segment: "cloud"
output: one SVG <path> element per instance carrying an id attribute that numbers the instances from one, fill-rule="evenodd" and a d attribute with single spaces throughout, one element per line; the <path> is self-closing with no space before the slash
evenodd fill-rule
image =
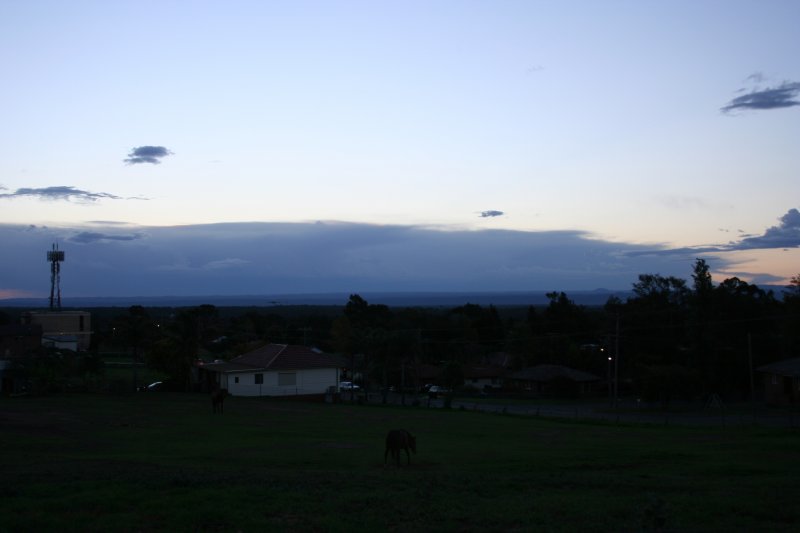
<path id="1" fill-rule="evenodd" d="M 735 243 L 730 244 L 731 249 L 743 250 L 748 249 L 794 248 L 800 246 L 800 210 L 792 208 L 780 218 L 780 224 L 769 228 L 761 236 L 748 236 Z"/>
<path id="2" fill-rule="evenodd" d="M 213 260 L 203 264 L 198 265 L 194 265 L 184 260 L 174 264 L 168 264 L 156 266 L 154 270 L 169 271 L 175 271 L 194 272 L 207 271 L 226 270 L 250 265 L 253 261 L 235 258 L 227 258 L 223 259 Z"/>
<path id="3" fill-rule="evenodd" d="M 144 236 L 142 234 L 122 235 L 112 235 L 95 232 L 84 231 L 72 236 L 68 237 L 67 241 L 84 244 L 102 241 L 130 241 L 140 239 Z"/>
<path id="4" fill-rule="evenodd" d="M 737 271 L 731 271 L 729 270 L 724 272 L 724 275 L 728 277 L 733 277 L 746 278 L 750 280 L 750 283 L 757 285 L 779 285 L 784 283 L 784 278 L 766 273 L 757 273 Z"/>
<path id="5" fill-rule="evenodd" d="M 654 272 L 688 278 L 695 255 L 693 250 L 682 255 L 660 256 L 633 253 L 653 249 L 640 245 L 605 241 L 592 234 L 579 231 L 460 230 L 449 227 L 392 226 L 327 222 L 323 223 L 239 223 L 165 227 L 127 228 L 123 231 L 117 226 L 82 228 L 52 228 L 31 233 L 25 226 L 0 226 L 0 241 L 16 253 L 0 257 L 0 278 L 5 288 L 41 292 L 47 288 L 48 272 L 42 256 L 54 241 L 63 243 L 69 259 L 61 275 L 67 290 L 64 296 L 126 296 L 276 294 L 433 291 L 437 292 L 542 291 L 559 290 L 628 289 L 641 273 Z M 720 259 L 715 268 L 731 266 Z"/>
<path id="6" fill-rule="evenodd" d="M 756 83 L 760 83 L 764 81 L 765 81 L 765 76 L 760 72 L 754 72 L 754 73 L 748 76 L 745 80 L 746 81 L 752 81 Z M 744 90 L 743 88 L 742 91 Z"/>
<path id="7" fill-rule="evenodd" d="M 174 154 L 163 146 L 140 146 L 132 149 L 127 158 L 123 160 L 126 164 L 130 165 L 147 163 L 152 164 L 160 164 L 162 158 Z"/>
<path id="8" fill-rule="evenodd" d="M 61 200 L 68 201 L 75 200 L 81 202 L 94 202 L 103 199 L 121 199 L 123 198 L 109 193 L 101 192 L 97 193 L 83 190 L 70 186 L 53 186 L 42 188 L 19 188 L 13 193 L 6 193 L 0 194 L 0 199 L 10 199 L 22 197 L 31 197 L 38 198 L 42 200 Z"/>
<path id="9" fill-rule="evenodd" d="M 496 217 L 504 215 L 504 211 L 492 210 L 485 210 L 487 211 L 482 211 L 479 216 L 482 218 L 485 218 Z"/>
<path id="10" fill-rule="evenodd" d="M 731 243 L 698 247 L 669 248 L 665 245 L 645 245 L 606 241 L 591 233 L 577 231 L 462 230 L 458 228 L 363 224 L 338 222 L 302 223 L 237 223 L 160 227 L 129 227 L 93 222 L 91 228 L 31 228 L 0 224 L 0 242 L 16 253 L 0 256 L 0 275 L 4 289 L 26 291 L 44 295 L 49 274 L 42 255 L 55 242 L 63 243 L 70 261 L 64 266 L 65 296 L 174 296 L 394 292 L 468 292 L 580 290 L 607 289 L 628 290 L 642 272 L 689 279 L 695 258 L 704 257 L 718 273 L 736 269 L 737 258 L 728 252 L 759 247 L 800 246 L 800 212 L 792 208 L 761 236 L 743 238 Z M 776 280 L 767 272 L 749 275 L 763 282 Z"/>
<path id="11" fill-rule="evenodd" d="M 760 110 L 775 109 L 791 107 L 800 105 L 800 100 L 796 99 L 800 93 L 800 82 L 795 82 L 785 81 L 780 86 L 758 90 L 760 89 L 756 89 L 733 99 L 720 109 L 722 112 L 727 113 L 737 110 Z M 749 77 L 759 82 L 762 79 L 759 73 L 758 78 Z"/>
<path id="12" fill-rule="evenodd" d="M 779 218 L 780 224 L 770 227 L 761 235 L 744 234 L 742 230 L 738 230 L 742 235 L 741 239 L 722 244 L 713 244 L 693 247 L 671 248 L 660 247 L 648 250 L 635 250 L 628 253 L 632 255 L 643 256 L 685 255 L 712 253 L 720 253 L 745 250 L 791 248 L 800 247 L 800 213 L 799 209 L 792 208 Z"/>
<path id="13" fill-rule="evenodd" d="M 709 207 L 708 203 L 705 199 L 698 197 L 682 195 L 668 195 L 657 197 L 656 200 L 666 207 L 681 211 L 686 211 L 700 209 L 705 209 Z"/>
<path id="14" fill-rule="evenodd" d="M 203 266 L 204 269 L 209 270 L 218 270 L 234 268 L 247 265 L 251 263 L 251 261 L 235 258 L 227 258 L 225 259 L 212 261 Z"/>

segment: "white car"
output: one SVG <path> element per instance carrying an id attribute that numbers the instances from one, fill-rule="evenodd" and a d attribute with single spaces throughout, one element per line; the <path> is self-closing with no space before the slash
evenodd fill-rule
<path id="1" fill-rule="evenodd" d="M 429 395 L 433 397 L 438 397 L 439 394 L 445 394 L 451 392 L 450 390 L 443 387 L 436 385 L 432 385 L 428 390 Z"/>
<path id="2" fill-rule="evenodd" d="M 352 383 L 354 382 L 346 381 L 342 381 L 344 382 L 340 382 L 340 389 L 343 390 L 358 390 L 360 389 L 359 385 Z"/>

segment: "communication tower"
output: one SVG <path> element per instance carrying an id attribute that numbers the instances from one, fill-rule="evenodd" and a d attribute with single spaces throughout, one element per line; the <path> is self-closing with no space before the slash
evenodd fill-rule
<path id="1" fill-rule="evenodd" d="M 60 262 L 65 261 L 65 252 L 58 250 L 57 244 L 52 244 L 52 250 L 47 252 L 47 261 L 51 263 L 51 282 L 49 302 L 50 311 L 51 310 L 61 309 L 60 276 Z"/>

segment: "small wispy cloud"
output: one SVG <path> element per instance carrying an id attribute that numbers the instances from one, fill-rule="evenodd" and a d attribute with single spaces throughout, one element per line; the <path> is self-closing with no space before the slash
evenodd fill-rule
<path id="1" fill-rule="evenodd" d="M 119 235 L 107 234 L 96 232 L 81 232 L 68 238 L 68 241 L 82 244 L 86 244 L 103 241 L 131 241 L 140 239 L 144 236 L 141 234 Z"/>
<path id="2" fill-rule="evenodd" d="M 699 209 L 707 209 L 709 206 L 708 202 L 704 199 L 699 197 L 679 195 L 669 195 L 656 198 L 657 201 L 666 207 L 676 210 L 685 211 Z"/>
<path id="3" fill-rule="evenodd" d="M 481 212 L 480 213 L 479 217 L 483 218 L 487 218 L 498 217 L 504 215 L 504 211 L 494 210 L 486 210 Z"/>
<path id="4" fill-rule="evenodd" d="M 788 108 L 796 106 L 800 106 L 800 101 L 797 96 L 800 96 L 800 82 L 785 81 L 779 85 L 774 87 L 761 88 L 757 87 L 746 93 L 734 98 L 720 109 L 724 113 L 728 113 L 739 110 L 762 110 Z M 747 78 L 747 81 L 751 81 L 759 83 L 765 79 L 761 73 L 755 73 Z"/>
<path id="5" fill-rule="evenodd" d="M 37 198 L 41 200 L 60 201 L 95 202 L 104 199 L 110 199 L 114 200 L 125 199 L 138 199 L 142 200 L 147 198 L 134 197 L 132 198 L 124 198 L 110 193 L 102 192 L 94 192 L 78 189 L 72 186 L 53 186 L 41 188 L 20 188 L 12 193 L 4 193 L 0 194 L 0 199 L 12 199 L 25 197 L 32 198 Z"/>
<path id="6" fill-rule="evenodd" d="M 235 258 L 226 258 L 226 259 L 211 261 L 205 264 L 202 268 L 205 270 L 219 270 L 233 268 L 248 265 L 252 262 L 251 261 Z"/>
<path id="7" fill-rule="evenodd" d="M 147 163 L 152 164 L 159 164 L 163 158 L 173 154 L 174 153 L 162 146 L 140 146 L 132 149 L 126 159 L 122 160 L 128 165 L 143 164 Z"/>
<path id="8" fill-rule="evenodd" d="M 205 271 L 217 271 L 248 266 L 253 261 L 237 258 L 227 258 L 223 259 L 211 260 L 202 264 L 191 264 L 187 261 L 183 260 L 168 264 L 153 267 L 153 270 L 158 271 L 200 272 Z"/>

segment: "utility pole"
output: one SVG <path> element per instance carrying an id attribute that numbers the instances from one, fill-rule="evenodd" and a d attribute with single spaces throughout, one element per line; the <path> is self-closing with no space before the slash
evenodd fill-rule
<path id="1" fill-rule="evenodd" d="M 755 391 L 754 380 L 753 365 L 752 342 L 752 336 L 750 332 L 747 333 L 748 351 L 750 382 L 750 390 L 751 402 L 753 414 L 753 422 L 755 422 L 756 416 L 756 408 Z"/>
<path id="2" fill-rule="evenodd" d="M 620 336 L 619 331 L 620 324 L 619 311 L 616 314 L 616 324 L 615 343 L 614 370 L 614 406 L 617 407 L 618 403 L 618 377 L 619 349 L 619 340 Z"/>

